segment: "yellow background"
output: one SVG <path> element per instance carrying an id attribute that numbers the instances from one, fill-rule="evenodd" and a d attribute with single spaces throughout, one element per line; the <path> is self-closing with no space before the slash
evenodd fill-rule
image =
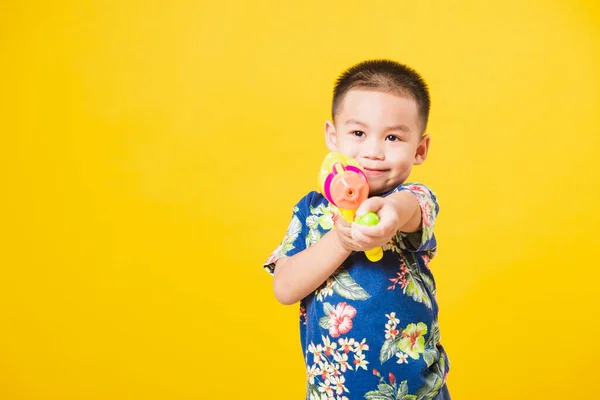
<path id="1" fill-rule="evenodd" d="M 434 187 L 442 206 L 437 225 L 439 252 L 432 265 L 438 283 L 442 337 L 453 365 L 448 382 L 454 399 L 596 398 L 600 332 L 598 290 L 600 83 L 600 9 L 596 1 L 374 1 L 244 2 L 219 1 L 114 1 L 4 2 L 0 13 L 2 158 L 2 233 L 0 293 L 0 399 L 164 399 L 233 398 L 301 399 L 304 393 L 304 375 L 297 326 L 297 306 L 279 306 L 271 292 L 271 279 L 261 266 L 283 236 L 294 202 L 314 186 L 317 169 L 326 151 L 322 135 L 334 79 L 344 68 L 367 58 L 388 57 L 410 64 L 427 78 L 433 99 L 430 129 L 432 140 L 429 160 L 410 177 Z"/>

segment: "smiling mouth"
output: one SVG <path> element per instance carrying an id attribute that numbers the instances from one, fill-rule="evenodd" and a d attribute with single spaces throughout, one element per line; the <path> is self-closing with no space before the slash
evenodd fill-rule
<path id="1" fill-rule="evenodd" d="M 364 168 L 366 174 L 375 175 L 381 174 L 387 171 L 388 170 L 380 169 L 376 169 Z"/>

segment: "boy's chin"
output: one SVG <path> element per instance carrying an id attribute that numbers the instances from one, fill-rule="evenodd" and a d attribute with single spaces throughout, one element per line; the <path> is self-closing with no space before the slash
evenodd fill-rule
<path id="1" fill-rule="evenodd" d="M 380 195 L 389 191 L 390 190 L 391 190 L 395 187 L 388 188 L 387 186 L 377 185 L 373 185 L 375 186 L 370 186 L 369 195 L 370 196 L 375 196 Z"/>
<path id="2" fill-rule="evenodd" d="M 396 183 L 397 182 L 391 182 L 369 182 L 369 196 L 375 196 L 383 194 L 388 192 L 394 189 L 404 182 L 400 181 Z"/>

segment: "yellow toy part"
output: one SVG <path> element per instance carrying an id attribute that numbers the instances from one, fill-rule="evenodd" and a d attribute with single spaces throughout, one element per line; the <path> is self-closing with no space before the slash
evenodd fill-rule
<path id="1" fill-rule="evenodd" d="M 330 152 L 325 158 L 319 171 L 318 178 L 319 191 L 326 197 L 329 202 L 338 208 L 342 216 L 348 223 L 352 223 L 355 218 L 355 213 L 361 203 L 367 199 L 369 191 L 368 181 L 361 165 L 354 159 L 337 152 Z M 381 247 L 365 251 L 367 258 L 371 261 L 377 261 L 381 259 L 383 255 L 383 251 Z M 366 213 L 370 215 L 361 224 L 368 225 L 376 225 L 379 221 L 377 214 L 373 213 Z"/>

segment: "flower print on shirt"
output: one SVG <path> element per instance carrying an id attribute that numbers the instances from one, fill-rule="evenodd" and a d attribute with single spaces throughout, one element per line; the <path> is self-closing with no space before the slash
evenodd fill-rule
<path id="1" fill-rule="evenodd" d="M 435 321 L 429 330 L 426 324 L 422 322 L 412 323 L 408 324 L 404 329 L 398 328 L 400 322 L 394 311 L 385 315 L 387 319 L 384 330 L 385 340 L 380 351 L 379 359 L 382 364 L 389 360 L 395 356 L 398 364 L 408 364 L 410 359 L 417 360 L 422 356 L 428 367 L 438 361 L 440 355 L 437 347 L 440 343 L 439 323 Z M 428 339 L 424 338 L 429 333 Z"/>
<path id="2" fill-rule="evenodd" d="M 412 297 L 416 302 L 423 303 L 427 308 L 432 308 L 432 303 L 428 291 L 434 294 L 435 290 L 432 280 L 427 275 L 420 272 L 414 253 L 404 252 L 398 248 L 393 243 L 389 249 L 401 255 L 400 267 L 395 277 L 389 279 L 392 283 L 387 290 L 394 290 L 398 287 L 405 294 Z"/>
<path id="3" fill-rule="evenodd" d="M 408 394 L 408 381 L 398 383 L 394 374 L 390 372 L 388 375 L 389 381 L 384 378 L 377 369 L 373 369 L 373 374 L 380 378 L 379 383 L 376 390 L 371 390 L 365 394 L 365 399 L 378 400 L 433 400 L 438 394 L 440 389 L 445 382 L 446 376 L 445 370 L 447 361 L 445 354 L 440 355 L 436 347 L 440 340 L 439 327 L 437 321 L 432 325 L 430 333 L 428 330 L 427 325 L 421 322 L 408 324 L 401 332 L 398 328 L 400 322 L 394 311 L 386 314 L 387 322 L 384 329 L 386 339 L 380 351 L 380 359 L 381 365 L 396 355 L 398 364 L 409 364 L 411 359 L 417 360 L 422 356 L 429 369 L 430 374 L 425 384 L 413 394 Z M 425 340 L 425 336 L 429 333 L 429 339 Z"/>
<path id="4" fill-rule="evenodd" d="M 306 219 L 306 225 L 308 229 L 308 233 L 306 239 L 306 246 L 307 248 L 313 245 L 321 239 L 322 235 L 321 230 L 328 231 L 334 227 L 335 222 L 340 216 L 338 208 L 331 204 L 324 205 L 323 203 L 316 207 L 310 206 L 310 214 Z"/>
<path id="5" fill-rule="evenodd" d="M 353 325 L 352 320 L 356 314 L 356 310 L 353 306 L 349 305 L 345 302 L 341 302 L 334 307 L 329 303 L 324 303 L 323 306 L 325 315 L 320 319 L 319 324 L 323 329 L 328 329 L 330 335 L 335 338 L 347 333 L 351 330 Z"/>
<path id="6" fill-rule="evenodd" d="M 306 358 L 307 362 L 308 394 L 308 399 L 348 399 L 349 391 L 345 384 L 360 370 L 367 371 L 369 363 L 366 359 L 364 352 L 368 351 L 369 347 L 365 338 L 360 342 L 354 338 L 340 338 L 336 341 L 331 340 L 329 336 L 321 335 L 322 342 L 316 344 L 312 342 L 308 345 Z M 313 355 L 311 364 L 309 355 Z"/>
<path id="7" fill-rule="evenodd" d="M 329 296 L 333 295 L 335 293 L 349 300 L 367 300 L 370 296 L 352 277 L 345 269 L 340 268 L 330 277 L 326 281 L 322 286 L 315 291 L 316 297 L 318 301 L 322 301 Z"/>
<path id="8" fill-rule="evenodd" d="M 302 229 L 302 225 L 299 219 L 296 215 L 293 215 L 292 220 L 291 220 L 286 233 L 283 240 L 273 253 L 267 262 L 269 264 L 279 259 L 288 252 L 294 248 L 293 244 L 298 236 Z"/>

